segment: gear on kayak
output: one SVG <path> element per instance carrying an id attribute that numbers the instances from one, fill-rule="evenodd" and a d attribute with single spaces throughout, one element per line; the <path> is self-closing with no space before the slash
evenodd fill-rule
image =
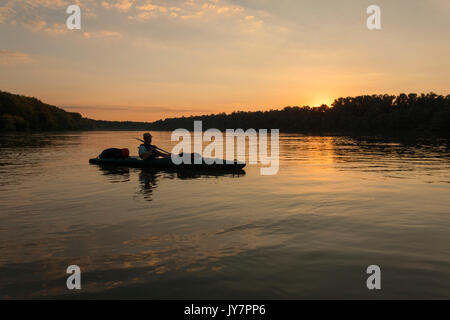
<path id="1" fill-rule="evenodd" d="M 124 159 L 129 157 L 129 149 L 125 148 L 120 149 L 116 148 L 109 148 L 104 150 L 103 150 L 99 156 L 97 157 L 100 159 Z"/>

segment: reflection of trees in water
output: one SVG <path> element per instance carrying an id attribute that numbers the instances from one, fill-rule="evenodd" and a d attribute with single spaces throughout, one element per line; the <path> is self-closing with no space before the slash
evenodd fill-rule
<path id="1" fill-rule="evenodd" d="M 16 150 L 34 148 L 32 149 L 54 148 L 62 146 L 77 146 L 81 145 L 81 133 L 23 133 L 19 134 L 13 133 L 5 133 L 0 136 L 0 148 L 13 148 Z"/>
<path id="2" fill-rule="evenodd" d="M 8 133 L 2 133 L 0 136 L 0 175 L 3 179 L 0 179 L 0 186 L 17 185 L 26 181 L 28 175 L 33 175 L 48 171 L 50 167 L 48 163 L 54 161 L 54 156 L 61 155 L 60 150 L 66 147 L 75 149 L 80 147 L 82 141 L 80 133 Z"/>
<path id="3" fill-rule="evenodd" d="M 165 169 L 144 168 L 140 169 L 131 169 L 139 171 L 138 177 L 140 186 L 140 193 L 144 195 L 144 199 L 151 202 L 153 193 L 161 179 L 178 179 L 182 180 L 203 179 L 209 179 L 214 178 L 219 179 L 225 177 L 238 178 L 245 175 L 245 170 L 223 170 L 201 169 Z M 125 167 L 121 167 L 98 165 L 103 175 L 107 177 L 110 183 L 129 182 L 130 180 L 130 168 Z"/>
<path id="4" fill-rule="evenodd" d="M 378 157 L 381 155 L 389 157 L 402 157 L 407 156 L 418 157 L 423 157 L 450 158 L 449 146 L 449 140 L 445 139 L 418 139 L 416 138 L 388 139 L 380 137 L 332 137 L 310 136 L 282 136 L 280 142 L 281 156 L 287 159 L 316 158 L 334 158 L 334 162 L 356 160 L 361 161 L 368 160 L 368 157 Z"/>
<path id="5" fill-rule="evenodd" d="M 293 160 L 303 164 L 322 165 L 333 166 L 339 170 L 346 171 L 358 171 L 378 173 L 386 177 L 394 177 L 399 178 L 412 177 L 417 174 L 428 175 L 430 171 L 441 171 L 444 177 L 442 181 L 448 181 L 448 170 L 450 163 L 449 140 L 442 138 L 428 138 L 406 137 L 393 138 L 377 137 L 343 137 L 321 137 L 293 135 L 286 135 L 281 137 L 280 146 L 280 156 L 287 161 Z"/>
<path id="6" fill-rule="evenodd" d="M 334 158 L 336 163 L 353 163 L 358 167 L 363 164 L 370 166 L 369 171 L 402 171 L 427 170 L 440 169 L 440 166 L 434 165 L 439 162 L 445 166 L 449 166 L 450 155 L 448 147 L 448 141 L 443 140 L 421 139 L 402 139 L 366 138 L 339 139 L 334 148 Z"/>

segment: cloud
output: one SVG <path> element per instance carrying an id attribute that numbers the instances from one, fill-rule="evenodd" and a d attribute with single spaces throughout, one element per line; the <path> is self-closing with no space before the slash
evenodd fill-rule
<path id="1" fill-rule="evenodd" d="M 182 10 L 181 8 L 177 7 L 167 7 L 160 5 L 153 4 L 149 2 L 136 6 L 137 12 L 129 16 L 129 19 L 134 20 L 143 21 L 158 16 L 158 14 L 163 14 L 168 15 L 173 17 L 177 17 Z"/>
<path id="2" fill-rule="evenodd" d="M 182 9 L 180 8 L 174 8 L 176 7 L 167 8 L 163 6 L 156 5 L 149 3 L 138 6 L 136 6 L 136 9 L 142 11 L 160 11 L 158 12 L 166 13 L 173 10 L 173 9 L 177 9 L 179 11 Z"/>
<path id="3" fill-rule="evenodd" d="M 262 10 L 254 10 L 247 8 L 228 0 L 202 0 L 172 1 L 152 0 L 142 1 L 136 0 L 133 9 L 127 13 L 129 20 L 134 20 L 140 22 L 144 22 L 147 20 L 166 17 L 183 21 L 195 21 L 201 23 L 211 23 L 225 25 L 228 31 L 234 29 L 241 33 L 252 33 L 260 31 L 265 27 L 264 20 L 270 16 Z"/>
<path id="4" fill-rule="evenodd" d="M 143 21 L 161 16 L 165 16 L 182 19 L 184 20 L 205 18 L 206 19 L 217 16 L 238 16 L 243 14 L 245 10 L 244 8 L 238 5 L 230 4 L 226 1 L 222 0 L 199 0 L 195 1 L 191 0 L 185 1 L 173 1 L 151 0 L 145 1 L 135 1 L 133 10 L 128 17 L 132 20 Z M 114 6 L 108 6 L 108 8 L 112 8 Z"/>
<path id="5" fill-rule="evenodd" d="M 150 3 L 146 4 L 140 6 L 137 6 L 136 9 L 144 11 L 156 11 L 167 12 L 168 10 L 167 8 L 162 6 L 156 5 L 154 5 Z"/>
<path id="6" fill-rule="evenodd" d="M 119 32 L 113 31 L 97 31 L 95 32 L 84 32 L 83 35 L 86 39 L 118 39 L 122 38 L 123 34 Z"/>
<path id="7" fill-rule="evenodd" d="M 18 52 L 4 50 L 0 50 L 0 64 L 4 65 L 19 64 L 28 63 L 32 61 L 32 60 L 29 54 Z"/>
<path id="8" fill-rule="evenodd" d="M 69 2 L 64 0 L 37 0 L 19 1 L 3 0 L 0 6 L 0 23 L 8 23 L 12 25 L 21 25 L 33 32 L 45 32 L 54 35 L 66 32 L 65 21 L 53 21 L 47 17 L 59 17 L 61 12 L 65 13 L 65 7 L 69 5 Z"/>
<path id="9" fill-rule="evenodd" d="M 11 14 L 10 11 L 11 10 L 7 7 L 0 7 L 0 24 L 6 21 L 7 17 Z"/>
<path id="10" fill-rule="evenodd" d="M 66 33 L 68 30 L 66 25 L 64 24 L 52 24 L 54 25 L 44 28 L 44 30 L 45 32 L 53 35 L 60 35 Z"/>
<path id="11" fill-rule="evenodd" d="M 115 8 L 122 11 L 127 11 L 132 7 L 133 3 L 133 1 L 127 0 L 117 0 L 112 2 L 110 1 L 102 1 L 101 6 L 108 9 Z"/>
<path id="12" fill-rule="evenodd" d="M 126 20 L 117 22 L 117 26 L 132 21 L 142 23 L 149 20 L 159 18 L 165 18 L 171 21 L 195 21 L 195 23 L 214 24 L 214 30 L 218 30 L 222 24 L 229 32 L 233 29 L 238 32 L 253 32 L 260 31 L 264 26 L 264 12 L 247 8 L 231 0 L 29 0 L 25 1 L 9 0 L 2 0 L 0 7 L 0 23 L 6 23 L 23 26 L 34 32 L 41 32 L 53 35 L 65 34 L 67 30 L 63 28 L 65 21 L 65 7 L 71 4 L 76 4 L 80 6 L 83 19 L 97 19 L 113 10 L 118 12 Z M 118 33 L 104 32 L 90 29 L 84 32 L 85 38 L 107 38 L 111 39 L 119 37 L 122 32 Z M 121 19 L 115 15 L 114 19 Z"/>
<path id="13" fill-rule="evenodd" d="M 60 24 L 56 23 L 48 26 L 47 22 L 40 20 L 32 20 L 27 22 L 23 24 L 30 30 L 33 32 L 38 32 L 42 31 L 49 34 L 54 35 L 59 35 L 63 34 L 68 31 L 67 26 L 64 24 Z"/>
<path id="14" fill-rule="evenodd" d="M 243 25 L 246 31 L 250 32 L 254 32 L 261 29 L 263 25 L 263 21 L 259 19 L 255 18 L 255 16 L 247 16 L 244 18 Z"/>
<path id="15" fill-rule="evenodd" d="M 27 22 L 32 15 L 36 20 L 38 9 L 44 9 L 56 11 L 68 6 L 70 4 L 69 1 L 63 0 L 29 0 L 25 1 L 9 0 L 2 0 L 0 4 L 0 23 L 8 22 L 14 24 L 20 23 L 21 24 Z M 80 0 L 75 0 L 73 1 L 77 2 Z"/>
<path id="16" fill-rule="evenodd" d="M 33 32 L 37 32 L 42 30 L 46 27 L 47 23 L 47 22 L 39 20 L 32 20 L 24 23 L 25 26 Z"/>
<path id="17" fill-rule="evenodd" d="M 27 0 L 26 3 L 28 6 L 35 7 L 54 8 L 59 8 L 70 5 L 69 4 L 69 1 L 63 0 Z"/>

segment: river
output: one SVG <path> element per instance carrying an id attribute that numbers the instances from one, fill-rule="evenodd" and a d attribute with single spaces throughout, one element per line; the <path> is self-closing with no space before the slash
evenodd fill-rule
<path id="1" fill-rule="evenodd" d="M 108 147 L 128 147 L 134 155 L 137 150 L 139 132 L 100 132 L 41 133 L 24 135 L 10 134 L 0 136 L 0 298 L 137 298 L 160 299 L 326 299 L 387 299 L 450 298 L 450 163 L 449 140 L 418 139 L 398 141 L 372 137 L 359 138 L 306 136 L 297 134 L 280 134 L 280 165 L 278 175 L 261 176 L 259 165 L 249 165 L 241 173 L 175 172 L 125 168 L 102 168 L 87 162 Z M 366 268 L 375 264 L 381 268 L 381 290 L 368 290 Z M 78 265 L 81 270 L 81 290 L 67 290 L 68 265 Z M 168 132 L 154 132 L 153 142 L 166 150 L 174 145 Z"/>

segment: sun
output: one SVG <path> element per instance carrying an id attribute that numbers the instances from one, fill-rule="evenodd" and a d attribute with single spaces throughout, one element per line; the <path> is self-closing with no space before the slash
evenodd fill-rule
<path id="1" fill-rule="evenodd" d="M 312 107 L 318 107 L 324 104 L 325 104 L 330 107 L 332 106 L 330 105 L 334 102 L 334 98 L 330 96 L 324 95 L 320 95 L 322 96 L 317 96 L 312 98 L 310 104 L 308 104 Z"/>

